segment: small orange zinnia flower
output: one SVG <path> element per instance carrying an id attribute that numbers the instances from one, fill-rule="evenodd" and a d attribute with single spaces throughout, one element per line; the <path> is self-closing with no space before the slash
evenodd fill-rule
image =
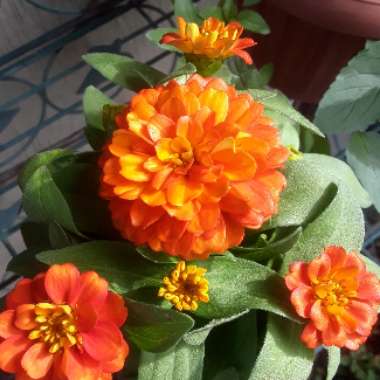
<path id="1" fill-rule="evenodd" d="M 216 18 L 210 17 L 203 21 L 200 27 L 195 23 L 188 23 L 181 17 L 177 17 L 178 29 L 178 33 L 168 33 L 163 36 L 160 43 L 172 45 L 186 54 L 192 54 L 207 57 L 213 59 L 223 59 L 236 55 L 243 59 L 248 64 L 252 64 L 252 60 L 250 56 L 244 49 L 254 46 L 256 44 L 254 40 L 250 38 L 240 38 L 243 31 L 242 25 L 236 21 L 231 22 L 226 25 L 221 21 Z"/>
<path id="2" fill-rule="evenodd" d="M 121 297 L 114 293 L 108 291 L 108 283 L 94 272 L 79 273 L 78 269 L 71 264 L 53 265 L 46 273 L 42 273 L 31 279 L 24 279 L 18 282 L 15 288 L 6 298 L 6 310 L 0 314 L 0 369 L 6 372 L 16 374 L 16 380 L 42 379 L 47 380 L 112 380 L 112 373 L 122 369 L 129 350 L 119 328 L 123 325 L 127 317 L 127 310 Z"/>
<path id="3" fill-rule="evenodd" d="M 366 266 L 356 253 L 352 252 L 347 253 L 342 247 L 330 246 L 318 257 L 309 263 L 301 262 L 296 262 L 290 265 L 290 273 L 285 277 L 286 285 L 291 291 L 291 301 L 297 312 L 301 317 L 311 319 L 303 331 L 301 337 L 302 341 L 310 348 L 314 348 L 320 345 L 343 347 L 353 350 L 357 350 L 361 344 L 365 342 L 377 320 L 377 309 L 380 304 L 380 283 L 375 275 L 366 271 Z"/>
<path id="4" fill-rule="evenodd" d="M 246 93 L 240 93 L 220 79 L 212 78 L 205 79 L 195 74 L 183 86 L 173 80 L 165 85 L 140 91 L 116 118 L 117 127 L 99 162 L 102 169 L 100 196 L 110 200 L 110 208 L 114 225 L 121 232 L 122 236 L 138 245 L 148 244 L 153 251 L 162 251 L 185 259 L 206 258 L 211 253 L 221 253 L 243 241 L 244 228 L 257 229 L 277 211 L 279 196 L 285 185 L 285 178 L 279 171 L 288 157 L 288 149 L 281 146 L 278 131 L 263 113 L 264 107 Z"/>

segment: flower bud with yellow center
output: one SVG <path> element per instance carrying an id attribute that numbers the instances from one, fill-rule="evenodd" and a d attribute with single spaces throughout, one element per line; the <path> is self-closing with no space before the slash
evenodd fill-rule
<path id="1" fill-rule="evenodd" d="M 209 301 L 208 290 L 208 281 L 204 276 L 207 271 L 207 269 L 199 267 L 195 265 L 188 265 L 188 267 L 184 261 L 180 261 L 168 276 L 164 277 L 163 281 L 163 285 L 159 290 L 158 296 L 164 298 L 172 303 L 177 310 L 194 311 L 198 309 L 198 302 L 203 302 L 207 303 Z"/>
<path id="2" fill-rule="evenodd" d="M 56 305 L 48 303 L 37 303 L 34 308 L 35 318 L 34 320 L 38 326 L 29 333 L 28 338 L 32 340 L 38 340 L 48 345 L 50 353 L 55 353 L 59 351 L 64 347 L 69 347 L 77 345 L 80 346 L 82 342 L 81 336 L 79 334 L 75 322 L 75 315 L 70 305 Z"/>

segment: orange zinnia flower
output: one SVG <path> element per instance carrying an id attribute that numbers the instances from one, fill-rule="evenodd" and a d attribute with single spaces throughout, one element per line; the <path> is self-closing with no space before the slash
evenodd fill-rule
<path id="1" fill-rule="evenodd" d="M 114 224 L 124 237 L 138 245 L 147 244 L 155 251 L 161 251 L 187 259 L 205 258 L 211 253 L 221 253 L 242 241 L 245 227 L 257 229 L 276 212 L 280 193 L 286 184 L 285 178 L 277 169 L 282 167 L 288 156 L 288 150 L 280 144 L 279 135 L 271 120 L 263 115 L 264 106 L 254 101 L 249 94 L 240 93 L 220 79 L 211 78 L 205 79 L 195 74 L 182 86 L 174 80 L 165 85 L 143 90 L 133 97 L 130 104 L 116 119 L 117 127 L 99 162 L 102 168 L 101 187 L 101 196 L 110 200 L 110 207 Z"/>
<path id="2" fill-rule="evenodd" d="M 296 311 L 301 317 L 311 319 L 303 331 L 301 337 L 302 341 L 310 348 L 314 348 L 320 345 L 343 347 L 353 350 L 357 350 L 361 344 L 365 342 L 377 320 L 377 309 L 380 304 L 380 284 L 375 275 L 366 271 L 366 266 L 356 253 L 352 252 L 347 253 L 342 247 L 330 246 L 318 257 L 308 264 L 304 262 L 296 262 L 290 265 L 290 273 L 285 277 L 286 285 L 291 291 L 291 301 Z"/>
<path id="3" fill-rule="evenodd" d="M 204 21 L 200 27 L 195 23 L 188 23 L 181 17 L 177 17 L 178 29 L 178 33 L 168 33 L 163 36 L 160 43 L 172 45 L 186 54 L 192 54 L 207 57 L 213 59 L 223 59 L 236 55 L 243 59 L 248 64 L 252 64 L 252 60 L 250 56 L 244 49 L 254 46 L 256 44 L 254 40 L 250 38 L 240 38 L 243 31 L 242 25 L 236 21 L 231 22 L 226 25 L 221 21 L 214 17 L 210 17 Z"/>
<path id="4" fill-rule="evenodd" d="M 15 380 L 30 380 L 34 379 L 53 380 L 112 380 L 112 373 L 122 369 L 129 349 L 119 329 L 128 316 L 122 297 L 108 290 L 108 283 L 94 272 L 79 273 L 78 269 L 70 264 L 52 266 L 46 273 L 42 273 L 31 279 L 24 279 L 18 282 L 15 288 L 6 298 L 6 310 L 0 314 L 0 370 L 17 375 Z"/>

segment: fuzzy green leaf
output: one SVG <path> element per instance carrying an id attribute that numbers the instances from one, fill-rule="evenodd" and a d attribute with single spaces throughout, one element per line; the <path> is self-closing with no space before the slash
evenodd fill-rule
<path id="1" fill-rule="evenodd" d="M 117 84 L 128 89 L 136 92 L 142 89 L 152 87 L 166 77 L 167 75 L 147 65 L 129 58 L 130 57 L 109 53 L 91 53 L 83 56 L 82 58 L 91 66 L 96 70 L 101 73 L 104 77 Z"/>
<path id="2" fill-rule="evenodd" d="M 182 341 L 170 350 L 164 353 L 155 354 L 146 352 L 142 352 L 139 369 L 138 380 L 183 380 L 187 379 L 196 380 L 202 380 L 203 362 L 205 352 L 204 345 L 194 346 L 189 345 Z"/>
<path id="3" fill-rule="evenodd" d="M 331 183 L 335 183 L 342 192 L 343 197 L 347 192 L 349 199 L 352 199 L 354 204 L 363 207 L 367 207 L 370 203 L 368 195 L 356 178 L 349 166 L 342 161 L 328 156 L 316 154 L 304 154 L 302 158 L 298 160 L 288 162 L 284 173 L 287 179 L 287 187 L 281 196 L 279 212 L 269 223 L 268 227 L 303 225 L 315 208 L 316 203 L 322 198 L 325 190 Z M 319 211 L 322 211 L 320 204 Z"/>
<path id="4" fill-rule="evenodd" d="M 126 305 L 128 309 L 128 322 L 123 328 L 127 335 L 128 339 L 134 343 L 142 350 L 156 353 L 166 351 L 172 347 L 180 340 L 182 336 L 192 328 L 194 324 L 192 318 L 183 313 L 180 313 L 173 310 L 166 310 L 154 305 L 139 302 L 126 298 Z"/>
<path id="5" fill-rule="evenodd" d="M 164 34 L 169 33 L 173 33 L 177 31 L 177 29 L 173 28 L 156 28 L 148 31 L 146 34 L 147 39 L 149 40 L 156 45 L 163 49 L 173 51 L 179 51 L 178 49 L 171 45 L 167 44 L 161 44 L 160 41 Z"/>
<path id="6" fill-rule="evenodd" d="M 308 378 L 312 368 L 314 355 L 312 350 L 306 348 L 300 340 L 300 336 L 303 326 L 273 315 L 268 315 L 267 331 L 263 346 L 260 352 L 253 370 L 248 380 L 267 380 L 271 379 L 282 380 L 304 380 Z"/>
<path id="7" fill-rule="evenodd" d="M 194 22 L 200 24 L 202 20 L 198 13 L 198 12 L 192 0 L 174 0 L 174 12 L 176 17 L 181 16 L 188 22 Z"/>
<path id="8" fill-rule="evenodd" d="M 239 13 L 237 18 L 239 22 L 243 25 L 244 28 L 254 33 L 258 33 L 261 34 L 266 35 L 270 33 L 270 28 L 269 26 L 261 15 L 257 12 L 250 10 L 244 10 Z"/>
<path id="9" fill-rule="evenodd" d="M 291 233 L 284 237 L 271 243 L 264 247 L 238 247 L 231 249 L 232 252 L 243 259 L 252 260 L 260 262 L 265 261 L 278 256 L 285 253 L 291 249 L 296 243 L 301 235 L 302 231 L 302 226 L 294 229 Z"/>
<path id="10" fill-rule="evenodd" d="M 297 320 L 297 318 L 289 304 L 288 300 L 288 292 L 284 284 L 284 280 L 278 274 L 267 267 L 254 262 L 230 256 L 214 256 L 206 261 L 196 262 L 197 265 L 207 268 L 206 278 L 209 280 L 209 303 L 200 303 L 198 308 L 193 314 L 208 319 L 229 317 L 248 309 L 259 309 L 268 311 Z"/>
<path id="11" fill-rule="evenodd" d="M 380 41 L 368 41 L 364 50 L 358 53 L 341 71 L 323 97 L 316 113 L 315 122 L 321 129 L 327 133 L 350 132 L 364 130 L 371 124 L 380 118 Z"/>
<path id="12" fill-rule="evenodd" d="M 233 20 L 236 20 L 236 18 L 238 14 L 238 9 L 236 5 L 235 0 L 222 0 L 220 1 L 224 18 L 224 21 L 229 22 Z"/>
<path id="13" fill-rule="evenodd" d="M 331 346 L 333 347 L 330 347 L 326 348 L 328 357 L 327 370 L 326 380 L 333 380 L 334 377 L 337 372 L 340 363 L 340 359 L 341 353 L 340 349 L 337 347 Z"/>
<path id="14" fill-rule="evenodd" d="M 362 132 L 356 132 L 351 137 L 347 151 L 347 161 L 354 170 L 360 181 L 369 193 L 374 204 L 378 211 L 380 210 L 380 180 L 379 182 L 380 174 L 380 137 L 377 133 L 373 132 L 366 133 Z"/>
<path id="15" fill-rule="evenodd" d="M 93 241 L 71 246 L 62 249 L 46 251 L 36 255 L 41 262 L 51 265 L 57 263 L 63 263 L 70 262 L 77 266 L 81 271 L 93 270 L 103 276 L 111 283 L 117 284 L 120 290 L 126 293 L 131 290 L 149 286 L 158 287 L 161 285 L 162 279 L 173 267 L 173 265 L 157 265 L 144 259 L 136 253 L 134 247 L 127 242 L 105 241 Z"/>
<path id="16" fill-rule="evenodd" d="M 263 103 L 266 109 L 272 112 L 272 115 L 276 115 L 276 120 L 284 118 L 289 120 L 294 123 L 298 124 L 307 129 L 318 135 L 324 137 L 323 133 L 319 130 L 317 126 L 315 125 L 296 110 L 292 106 L 286 96 L 277 91 L 257 90 L 250 90 L 251 95 L 259 102 Z"/>
<path id="17" fill-rule="evenodd" d="M 83 98 L 83 109 L 86 123 L 85 132 L 86 137 L 89 143 L 95 150 L 99 150 L 103 147 L 106 140 L 108 136 L 106 131 L 103 125 L 103 106 L 107 104 L 111 104 L 114 102 L 99 90 L 92 86 L 88 86 L 85 91 Z"/>
<path id="18" fill-rule="evenodd" d="M 159 264 L 177 263 L 179 261 L 178 257 L 174 256 L 171 256 L 163 252 L 158 252 L 152 251 L 149 247 L 145 246 L 138 246 L 137 248 L 136 246 L 136 251 L 146 259 L 152 262 Z"/>
<path id="19" fill-rule="evenodd" d="M 38 169 L 43 166 L 45 166 L 57 159 L 64 157 L 72 156 L 72 152 L 68 150 L 60 149 L 56 149 L 54 150 L 48 151 L 37 154 L 27 161 L 18 177 L 18 184 L 23 192 L 29 179 L 34 173 Z"/>

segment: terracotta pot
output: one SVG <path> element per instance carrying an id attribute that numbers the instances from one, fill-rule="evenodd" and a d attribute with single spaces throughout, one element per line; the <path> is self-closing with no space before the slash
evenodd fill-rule
<path id="1" fill-rule="evenodd" d="M 279 89 L 292 98 L 300 102 L 316 104 L 340 70 L 354 55 L 364 47 L 366 38 L 380 36 L 380 0 L 264 0 L 257 8 L 271 27 L 271 34 L 267 36 L 254 35 L 259 44 L 251 51 L 255 61 L 259 67 L 265 63 L 272 62 L 275 68 L 274 75 L 271 85 Z"/>
<path id="2" fill-rule="evenodd" d="M 267 0 L 272 4 L 303 20 L 313 23 L 327 29 L 342 33 L 369 38 L 380 39 L 380 0 Z"/>

